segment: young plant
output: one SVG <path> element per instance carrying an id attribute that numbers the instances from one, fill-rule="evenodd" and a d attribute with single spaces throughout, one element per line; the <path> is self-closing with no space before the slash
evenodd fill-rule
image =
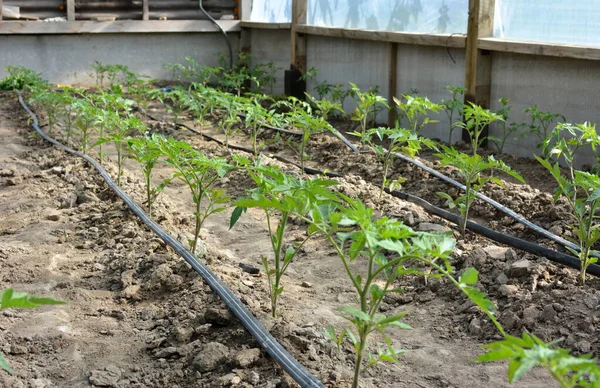
<path id="1" fill-rule="evenodd" d="M 576 242 L 579 247 L 579 251 L 566 247 L 580 259 L 580 274 L 579 278 L 581 285 L 585 284 L 586 271 L 590 264 L 597 262 L 597 258 L 592 255 L 600 252 L 593 250 L 593 246 L 600 240 L 600 223 L 596 221 L 600 218 L 597 211 L 600 207 L 600 179 L 598 175 L 576 170 L 574 166 L 576 154 L 583 146 L 589 146 L 595 151 L 600 145 L 600 138 L 596 131 L 597 126 L 587 123 L 581 124 L 559 124 L 548 139 L 544 143 L 544 153 L 551 157 L 561 158 L 566 164 L 569 171 L 568 176 L 562 176 L 558 161 L 553 165 L 547 160 L 536 156 L 537 160 L 551 173 L 558 185 L 554 197 L 556 203 L 562 196 L 567 202 L 570 210 L 567 215 L 570 228 L 575 232 Z M 564 137 L 565 132 L 570 135 L 569 139 Z"/>
<path id="2" fill-rule="evenodd" d="M 60 91 L 61 99 L 61 109 L 59 112 L 59 116 L 62 117 L 62 123 L 64 130 L 66 139 L 66 145 L 70 147 L 71 145 L 71 139 L 73 132 L 73 124 L 75 120 L 74 114 L 75 112 L 74 102 L 77 100 L 77 96 L 82 96 L 84 90 L 67 86 L 62 86 Z"/>
<path id="3" fill-rule="evenodd" d="M 315 113 L 319 115 L 322 119 L 326 121 L 329 119 L 329 115 L 333 112 L 343 113 L 342 106 L 338 103 L 326 99 L 322 100 L 319 100 L 307 93 L 305 93 L 307 97 L 314 106 Z"/>
<path id="4" fill-rule="evenodd" d="M 559 341 L 546 343 L 534 335 L 524 332 L 520 338 L 509 335 L 505 335 L 503 340 L 483 346 L 488 352 L 475 360 L 483 362 L 509 360 L 508 378 L 510 383 L 515 382 L 532 369 L 539 366 L 547 370 L 550 374 L 559 384 L 561 388 L 596 388 L 600 379 L 600 367 L 597 359 L 587 355 L 576 357 L 571 355 L 569 350 L 555 347 Z"/>
<path id="5" fill-rule="evenodd" d="M 138 137 L 134 138 L 130 137 L 127 138 L 127 145 L 128 157 L 135 160 L 139 163 L 141 169 L 144 176 L 145 189 L 146 193 L 146 203 L 148 207 L 148 213 L 152 217 L 152 206 L 156 198 L 164 189 L 171 180 L 171 178 L 164 179 L 160 184 L 152 187 L 152 170 L 159 161 L 162 155 L 160 148 L 160 144 L 165 141 L 163 137 L 155 134 L 149 137 Z"/>
<path id="6" fill-rule="evenodd" d="M 251 77 L 256 80 L 258 88 L 258 92 L 267 92 L 262 90 L 261 86 L 263 85 L 268 87 L 268 93 L 273 96 L 274 92 L 274 86 L 277 80 L 276 75 L 277 71 L 283 70 L 283 68 L 276 66 L 271 60 L 265 64 L 258 64 L 252 67 L 250 71 Z"/>
<path id="7" fill-rule="evenodd" d="M 122 167 L 125 155 L 124 152 L 124 147 L 127 141 L 127 136 L 131 131 L 136 130 L 143 133 L 146 128 L 140 120 L 132 114 L 125 118 L 121 118 L 115 114 L 114 120 L 115 124 L 113 131 L 106 136 L 98 139 L 95 145 L 101 145 L 105 143 L 113 143 L 117 153 L 117 185 L 121 186 Z"/>
<path id="8" fill-rule="evenodd" d="M 193 239 L 189 241 L 191 252 L 195 254 L 198 240 L 202 226 L 209 216 L 223 211 L 228 208 L 227 203 L 231 197 L 225 195 L 224 191 L 220 189 L 213 189 L 213 184 L 235 168 L 224 159 L 209 157 L 194 149 L 187 143 L 170 138 L 159 141 L 159 149 L 166 158 L 166 163 L 177 170 L 170 179 L 178 179 L 184 182 L 190 190 L 195 207 L 194 215 L 195 225 Z"/>
<path id="9" fill-rule="evenodd" d="M 21 66 L 8 66 L 4 68 L 8 72 L 8 76 L 0 80 L 0 90 L 10 90 L 35 91 L 39 92 L 49 88 L 48 82 L 42 79 L 39 73 Z"/>
<path id="10" fill-rule="evenodd" d="M 508 104 L 509 100 L 508 98 L 502 98 L 497 101 L 502 104 L 502 108 L 495 113 L 501 117 L 500 124 L 499 124 L 502 130 L 502 137 L 500 138 L 492 136 L 488 136 L 488 139 L 493 142 L 497 149 L 500 154 L 503 153 L 503 149 L 505 145 L 506 140 L 510 137 L 512 133 L 519 131 L 523 126 L 523 124 L 512 123 L 509 125 L 507 125 L 508 118 L 511 108 Z"/>
<path id="11" fill-rule="evenodd" d="M 525 113 L 529 114 L 531 120 L 529 126 L 523 125 L 524 131 L 518 136 L 521 138 L 533 135 L 538 138 L 539 142 L 536 146 L 536 148 L 541 149 L 544 153 L 544 143 L 549 136 L 551 131 L 551 125 L 559 120 L 565 123 L 566 119 L 563 115 L 557 113 L 540 111 L 536 105 L 535 105 L 526 109 Z M 543 157 L 547 159 L 547 155 L 543 153 Z"/>
<path id="12" fill-rule="evenodd" d="M 166 108 L 173 117 L 173 121 L 176 126 L 179 122 L 180 117 L 185 107 L 183 104 L 183 102 L 188 95 L 183 89 L 179 87 L 175 87 L 170 91 L 166 92 L 164 100 L 165 104 Z"/>
<path id="13" fill-rule="evenodd" d="M 261 127 L 264 122 L 268 120 L 269 116 L 269 111 L 262 107 L 258 98 L 254 97 L 250 103 L 245 104 L 243 110 L 246 115 L 245 119 L 245 123 L 246 127 L 250 129 L 250 134 L 252 143 L 252 147 L 255 158 L 259 156 L 259 150 L 258 137 Z"/>
<path id="14" fill-rule="evenodd" d="M 356 84 L 350 82 L 353 92 L 356 97 L 357 107 L 351 120 L 360 122 L 361 134 L 365 133 L 367 129 L 367 126 L 372 115 L 376 114 L 378 105 L 382 105 L 388 109 L 390 108 L 385 98 L 372 91 L 362 93 Z"/>
<path id="15" fill-rule="evenodd" d="M 441 105 L 440 105 L 446 114 L 449 120 L 449 130 L 448 145 L 452 145 L 452 138 L 453 132 L 456 127 L 454 119 L 456 117 L 462 117 L 462 112 L 463 104 L 462 102 L 464 94 L 467 90 L 467 88 L 449 85 L 445 88 L 451 93 L 452 97 L 448 100 L 442 100 Z"/>
<path id="16" fill-rule="evenodd" d="M 400 116 L 406 118 L 407 123 L 406 127 L 418 135 L 420 131 L 426 124 L 439 122 L 436 120 L 432 120 L 427 117 L 429 112 L 438 113 L 442 108 L 442 106 L 431 102 L 428 98 L 416 96 L 409 94 L 404 94 L 401 99 L 394 97 L 394 101 L 398 110 L 400 110 Z"/>
<path id="17" fill-rule="evenodd" d="M 315 117 L 303 109 L 297 109 L 288 113 L 287 117 L 292 128 L 297 128 L 302 130 L 302 135 L 298 150 L 300 158 L 300 168 L 304 171 L 305 160 L 307 157 L 306 152 L 306 148 L 312 135 L 326 131 L 332 131 L 333 129 L 328 122 L 319 117 Z"/>
<path id="18" fill-rule="evenodd" d="M 22 292 L 17 292 L 10 288 L 0 291 L 0 310 L 11 308 L 37 308 L 43 305 L 57 305 L 64 304 L 64 302 L 55 300 L 55 299 L 47 297 L 42 297 L 30 295 Z M 2 352 L 0 352 L 0 369 L 2 369 L 10 374 L 14 373 L 4 356 Z"/>
<path id="19" fill-rule="evenodd" d="M 452 166 L 458 168 L 458 174 L 462 176 L 466 188 L 464 193 L 455 199 L 446 193 L 442 192 L 437 193 L 441 198 L 446 199 L 450 208 L 457 208 L 461 216 L 459 227 L 460 233 L 464 238 L 470 208 L 478 193 L 489 181 L 502 186 L 504 182 L 498 178 L 493 176 L 486 175 L 483 173 L 496 170 L 501 171 L 511 176 L 521 182 L 525 183 L 522 177 L 503 162 L 494 158 L 493 156 L 489 156 L 486 162 L 479 154 L 469 155 L 460 152 L 450 147 L 442 146 L 444 153 L 439 153 L 435 155 L 440 158 L 442 166 Z"/>
<path id="20" fill-rule="evenodd" d="M 225 133 L 225 146 L 227 147 L 229 143 L 229 138 L 236 132 L 236 125 L 240 124 L 242 120 L 239 114 L 245 102 L 243 98 L 234 96 L 228 93 L 222 92 L 224 93 L 219 93 L 215 96 L 215 100 L 221 109 L 221 116 L 218 122 L 218 126 Z"/>
<path id="21" fill-rule="evenodd" d="M 206 118 L 210 116 L 217 108 L 220 101 L 219 97 L 229 93 L 218 91 L 218 90 L 202 84 L 193 83 L 190 93 L 183 93 L 180 97 L 182 106 L 193 113 L 196 121 L 199 125 L 204 125 L 206 122 Z"/>
<path id="22" fill-rule="evenodd" d="M 373 149 L 379 158 L 383 165 L 383 174 L 379 197 L 381 198 L 386 187 L 393 190 L 399 187 L 406 180 L 402 177 L 392 181 L 388 181 L 388 171 L 394 160 L 397 153 L 402 153 L 407 155 L 413 157 L 420 151 L 423 145 L 429 148 L 435 148 L 435 142 L 429 139 L 417 136 L 413 131 L 399 127 L 399 122 L 396 120 L 396 126 L 392 128 L 385 127 L 373 128 L 366 132 L 361 141 L 368 143 Z M 387 141 L 387 149 L 383 145 Z M 357 132 L 353 134 L 360 136 Z"/>
<path id="23" fill-rule="evenodd" d="M 356 292 L 359 306 L 346 306 L 339 308 L 342 317 L 350 323 L 354 330 L 346 328 L 338 335 L 333 327 L 328 326 L 325 335 L 340 345 L 346 336 L 353 343 L 356 354 L 353 388 L 358 387 L 365 356 L 370 366 L 382 361 L 398 362 L 398 356 L 407 351 L 395 349 L 391 340 L 385 330 L 393 326 L 403 329 L 411 328 L 400 320 L 407 314 L 402 312 L 387 316 L 379 312 L 381 304 L 387 294 L 401 291 L 394 288 L 397 278 L 407 274 L 426 274 L 418 268 L 406 268 L 414 260 L 424 260 L 447 259 L 454 248 L 455 241 L 443 235 L 435 236 L 413 230 L 399 221 L 387 218 L 373 219 L 373 209 L 368 208 L 360 201 L 347 198 L 348 206 L 338 211 L 331 211 L 331 207 L 320 207 L 311 213 L 310 231 L 322 233 L 332 245 L 343 264 L 346 273 Z M 377 347 L 376 353 L 369 352 L 368 336 L 377 331 L 385 341 L 385 345 Z"/>
<path id="24" fill-rule="evenodd" d="M 85 98 L 77 98 L 72 104 L 72 108 L 75 114 L 75 118 L 72 124 L 72 127 L 79 136 L 80 149 L 82 153 L 87 153 L 92 133 L 92 127 L 95 120 L 96 120 L 98 109 Z"/>
<path id="25" fill-rule="evenodd" d="M 248 196 L 235 202 L 236 208 L 233 213 L 230 225 L 234 225 L 243 211 L 248 208 L 260 208 L 265 212 L 270 239 L 273 252 L 273 261 L 270 262 L 268 258 L 262 256 L 262 263 L 268 278 L 272 316 L 277 317 L 278 298 L 284 290 L 282 279 L 287 269 L 300 249 L 316 232 L 309 232 L 301 242 L 286 245 L 286 228 L 291 217 L 304 217 L 314 208 L 336 200 L 336 195 L 327 188 L 337 183 L 333 181 L 320 179 L 304 180 L 286 174 L 275 167 L 267 166 L 263 166 L 247 170 L 257 185 L 256 189 L 250 191 Z M 275 214 L 279 214 L 279 221 L 275 227 Z"/>
<path id="26" fill-rule="evenodd" d="M 339 104 L 340 109 L 339 113 L 342 118 L 345 114 L 344 107 L 345 101 L 348 97 L 352 97 L 352 98 L 356 97 L 354 90 L 351 88 L 346 88 L 341 84 L 337 84 L 332 87 L 331 93 L 331 98 L 333 102 Z"/>
<path id="27" fill-rule="evenodd" d="M 45 89 L 47 90 L 42 90 L 34 95 L 30 100 L 31 102 L 39 104 L 46 114 L 48 121 L 48 134 L 52 135 L 55 126 L 58 120 L 57 116 L 63 107 L 64 101 L 62 97 L 62 94 L 51 89 Z"/>
<path id="28" fill-rule="evenodd" d="M 473 103 L 469 102 L 463 109 L 463 117 L 464 121 L 457 122 L 455 125 L 463 129 L 465 129 L 469 136 L 474 156 L 476 155 L 479 147 L 484 140 L 481 136 L 485 128 L 491 123 L 497 120 L 502 120 L 501 116 L 491 111 Z"/>
<path id="29" fill-rule="evenodd" d="M 122 115 L 129 115 L 134 101 L 123 98 L 120 93 L 108 92 L 100 90 L 98 94 L 89 97 L 97 108 L 94 123 L 99 139 L 104 139 L 106 134 L 112 135 L 122 130 L 120 127 Z M 105 156 L 102 150 L 102 146 L 105 142 L 99 140 L 96 144 L 100 148 L 98 149 L 100 164 Z"/>

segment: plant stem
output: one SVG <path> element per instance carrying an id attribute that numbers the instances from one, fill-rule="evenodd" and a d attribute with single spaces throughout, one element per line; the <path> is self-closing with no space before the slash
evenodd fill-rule
<path id="1" fill-rule="evenodd" d="M 361 328 L 359 335 L 359 347 L 357 350 L 354 375 L 353 381 L 352 388 L 358 388 L 359 379 L 360 379 L 361 366 L 365 348 L 366 344 L 366 339 L 367 335 L 366 334 L 367 330 Z"/>
<path id="2" fill-rule="evenodd" d="M 148 171 L 146 174 L 145 172 L 146 190 L 148 209 L 149 216 L 152 217 L 152 209 L 151 180 L 151 175 Z"/>
<path id="3" fill-rule="evenodd" d="M 201 224 L 202 223 L 201 218 L 200 212 L 202 195 L 202 191 L 200 190 L 196 203 L 196 211 L 195 215 L 196 221 L 194 236 L 193 242 L 192 245 L 192 252 L 195 256 L 196 247 L 200 232 Z"/>

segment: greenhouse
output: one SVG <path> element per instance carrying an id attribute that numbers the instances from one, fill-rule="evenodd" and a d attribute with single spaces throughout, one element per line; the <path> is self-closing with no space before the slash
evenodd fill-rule
<path id="1" fill-rule="evenodd" d="M 600 0 L 565 1 L 461 0 L 0 0 L 0 387 L 270 387 L 432 387 L 600 387 L 600 264 L 600 136 L 597 129 L 600 79 Z"/>

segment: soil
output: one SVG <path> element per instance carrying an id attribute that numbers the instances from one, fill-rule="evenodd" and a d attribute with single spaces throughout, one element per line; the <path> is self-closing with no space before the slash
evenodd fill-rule
<path id="1" fill-rule="evenodd" d="M 16 371 L 14 377 L 0 372 L 0 386 L 13 387 L 274 387 L 295 386 L 289 377 L 269 358 L 190 267 L 147 230 L 107 188 L 95 170 L 77 158 L 69 156 L 32 135 L 25 116 L 11 94 L 0 95 L 0 257 L 0 289 L 7 287 L 64 300 L 68 304 L 32 310 L 7 310 L 0 312 L 0 348 Z M 265 218 L 260 211 L 248 210 L 233 230 L 228 230 L 229 211 L 210 217 L 201 234 L 205 261 L 298 360 L 329 386 L 349 387 L 354 359 L 349 345 L 337 350 L 322 334 L 325 325 L 344 326 L 336 308 L 354 303 L 353 289 L 345 279 L 342 265 L 325 242 L 316 239 L 306 244 L 285 278 L 285 291 L 280 298 L 281 318 L 272 319 L 264 271 L 255 276 L 241 270 L 240 264 L 260 268 L 261 255 L 270 256 Z M 500 337 L 484 316 L 447 282 L 408 276 L 400 285 L 408 292 L 388 297 L 380 308 L 387 313 L 408 311 L 406 321 L 414 330 L 389 330 L 397 347 L 408 350 L 399 364 L 380 364 L 364 371 L 363 387 L 458 387 L 475 386 L 508 387 L 505 363 L 479 364 L 472 360 L 483 352 L 480 346 Z M 453 262 L 458 271 L 472 265 L 480 271 L 480 285 L 499 306 L 498 317 L 512 335 L 526 329 L 546 340 L 565 338 L 563 345 L 579 353 L 600 354 L 596 333 L 600 303 L 599 280 L 590 278 L 585 288 L 576 284 L 577 273 L 529 254 L 494 245 L 486 239 L 471 235 L 458 243 Z M 381 167 L 370 153 L 353 154 L 335 138 L 318 135 L 310 144 L 311 165 L 346 174 L 338 179 L 340 192 L 360 197 L 379 214 L 393 215 L 419 230 L 451 230 L 453 226 L 424 212 L 419 207 L 384 194 L 380 200 L 376 184 Z M 509 181 L 504 188 L 493 188 L 488 194 L 543 226 L 564 226 L 564 221 L 553 216 L 550 187 L 513 184 Z M 153 215 L 169 233 L 185 241 L 193 229 L 191 200 L 182 184 L 172 183 L 159 198 Z M 394 172 L 408 179 L 403 189 L 441 205 L 434 192 L 449 189 L 416 168 L 396 162 Z M 161 123 L 149 122 L 154 131 L 184 139 L 207 155 L 230 156 L 230 150 L 193 134 Z M 477 220 L 492 227 L 554 247 L 482 204 L 475 207 Z M 134 162 L 126 161 L 123 188 L 141 204 L 143 200 L 142 176 Z M 536 368 L 513 387 L 557 387 L 545 371 Z M 242 195 L 252 181 L 241 173 L 235 173 L 219 183 L 232 196 Z M 294 158 L 291 148 L 272 142 L 267 151 Z M 287 236 L 292 240 L 304 234 L 303 226 L 293 222 Z M 170 175 L 169 168 L 160 165 L 155 172 L 156 179 Z M 248 145 L 247 137 L 240 134 L 231 143 Z M 109 155 L 106 164 L 115 175 L 114 155 Z M 198 128 L 215 135 L 213 128 Z"/>

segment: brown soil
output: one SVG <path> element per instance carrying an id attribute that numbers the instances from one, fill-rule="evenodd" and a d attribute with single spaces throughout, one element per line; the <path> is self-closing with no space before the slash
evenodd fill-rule
<path id="1" fill-rule="evenodd" d="M 12 97 L 4 95 L 0 104 L 0 263 L 0 289 L 9 287 L 65 300 L 67 305 L 31 310 L 8 310 L 0 313 L 0 350 L 5 353 L 17 373 L 14 377 L 0 372 L 0 387 L 71 387 L 92 386 L 127 387 L 214 387 L 218 386 L 263 387 L 285 386 L 291 381 L 257 345 L 196 274 L 157 239 L 109 191 L 96 172 L 80 160 L 48 146 L 32 134 Z M 323 241 L 315 240 L 306 245 L 287 275 L 280 306 L 282 319 L 270 319 L 265 275 L 252 276 L 238 268 L 240 263 L 260 268 L 260 256 L 270 254 L 263 213 L 249 210 L 232 231 L 228 231 L 228 211 L 210 218 L 202 233 L 206 262 L 301 363 L 330 386 L 349 386 L 354 355 L 347 345 L 340 352 L 320 334 L 329 322 L 340 328 L 344 323 L 335 310 L 355 300 L 339 261 Z M 481 313 L 445 282 L 416 277 L 402 280 L 406 293 L 389 297 L 381 308 L 388 313 L 408 311 L 406 322 L 416 329 L 410 331 L 390 330 L 396 346 L 408 350 L 399 364 L 380 364 L 364 372 L 364 387 L 508 387 L 505 364 L 477 364 L 471 360 L 482 353 L 480 346 L 499 337 Z M 574 271 L 557 266 L 544 259 L 494 245 L 487 240 L 472 235 L 459 243 L 453 260 L 457 270 L 474 265 L 481 273 L 480 284 L 498 305 L 500 320 L 513 335 L 526 329 L 547 340 L 565 337 L 564 345 L 580 352 L 600 353 L 595 331 L 600 303 L 599 282 L 592 278 L 585 287 L 576 286 Z M 370 154 L 351 154 L 334 138 L 319 136 L 311 144 L 312 163 L 347 175 L 338 186 L 345 194 L 358 196 L 381 214 L 393 215 L 418 229 L 431 228 L 431 224 L 453 227 L 411 204 L 385 195 L 379 201 L 377 187 L 368 181 L 378 180 L 379 165 Z M 154 216 L 170 234 L 184 238 L 192 231 L 191 201 L 182 184 L 171 184 L 159 199 Z M 549 193 L 507 182 L 507 188 L 489 194 L 526 215 L 539 212 L 538 223 L 551 222 Z M 408 178 L 405 188 L 434 202 L 440 183 L 412 167 L 398 163 L 396 172 Z M 153 130 L 180 137 L 209 155 L 229 156 L 229 150 L 189 133 L 152 122 Z M 476 208 L 477 216 L 490 225 L 523 236 L 536 237 L 481 205 Z M 127 161 L 123 188 L 141 203 L 143 185 L 136 164 Z M 535 369 L 515 386 L 548 387 L 557 386 L 543 370 Z M 241 195 L 251 182 L 239 172 L 220 182 L 230 195 Z M 268 151 L 292 157 L 288 148 L 273 144 Z M 292 225 L 288 235 L 291 240 L 303 233 L 302 225 Z M 155 174 L 157 179 L 169 175 L 170 169 L 160 166 Z M 243 135 L 234 137 L 233 143 L 248 144 Z"/>

